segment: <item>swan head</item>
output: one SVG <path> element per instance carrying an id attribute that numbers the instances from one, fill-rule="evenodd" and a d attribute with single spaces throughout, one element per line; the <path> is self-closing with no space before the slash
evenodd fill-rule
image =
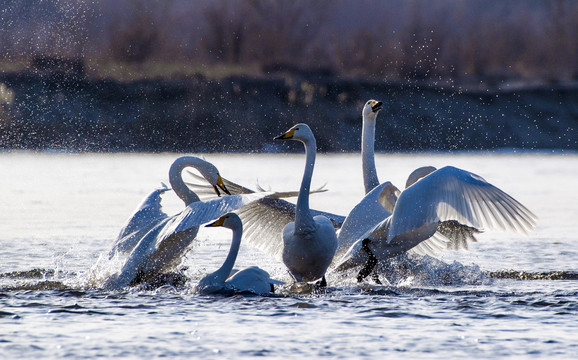
<path id="1" fill-rule="evenodd" d="M 223 215 L 213 222 L 206 225 L 204 226 L 207 227 L 223 227 L 231 229 L 238 229 L 242 227 L 242 222 L 238 215 L 234 213 L 228 213 L 224 215 Z"/>
<path id="2" fill-rule="evenodd" d="M 375 100 L 371 99 L 373 100 L 368 100 L 364 106 L 362 111 L 362 115 L 364 119 L 375 120 L 379 111 L 382 109 L 383 103 L 380 101 Z"/>
<path id="3" fill-rule="evenodd" d="M 216 181 L 216 183 L 213 187 L 217 195 L 220 196 L 219 188 L 224 191 L 227 195 L 231 195 L 231 194 L 226 187 L 221 176 L 219 174 Z"/>
<path id="4" fill-rule="evenodd" d="M 303 142 L 308 141 L 315 138 L 312 131 L 308 125 L 303 123 L 295 125 L 283 134 L 274 138 L 276 140 L 282 139 L 283 140 L 288 139 L 293 140 L 297 140 Z"/>
<path id="5" fill-rule="evenodd" d="M 212 186 L 215 192 L 219 196 L 221 196 L 220 189 L 228 195 L 232 195 L 231 194 L 225 185 L 223 179 L 220 175 L 218 170 L 215 166 L 210 163 L 206 162 L 204 166 L 199 166 L 197 169 L 201 174 Z"/>
<path id="6" fill-rule="evenodd" d="M 169 170 L 169 176 L 172 187 L 176 191 L 175 185 L 183 182 L 181 175 L 181 173 L 186 167 L 191 167 L 197 170 L 201 175 L 214 189 L 217 195 L 220 196 L 220 189 L 227 194 L 230 195 L 230 193 L 226 187 L 223 180 L 220 175 L 218 169 L 211 163 L 199 157 L 193 156 L 181 156 L 174 161 Z M 187 186 L 184 183 L 183 186 Z"/>
<path id="7" fill-rule="evenodd" d="M 435 167 L 431 166 L 425 166 L 416 169 L 409 175 L 407 180 L 406 183 L 406 188 L 407 188 L 415 183 L 419 180 L 437 170 Z"/>

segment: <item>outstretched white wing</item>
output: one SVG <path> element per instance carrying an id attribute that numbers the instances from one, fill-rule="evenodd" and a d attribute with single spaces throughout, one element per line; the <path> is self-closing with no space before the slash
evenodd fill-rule
<path id="1" fill-rule="evenodd" d="M 236 210 L 253 202 L 275 194 L 270 192 L 255 193 L 225 196 L 207 201 L 194 202 L 189 205 L 180 213 L 172 217 L 163 228 L 159 235 L 158 243 L 162 241 L 173 234 L 185 231 L 193 227 L 198 226 L 220 217 L 225 214 Z"/>
<path id="2" fill-rule="evenodd" d="M 109 259 L 117 253 L 127 253 L 133 250 L 138 243 L 140 239 L 156 225 L 169 216 L 162 211 L 161 200 L 161 195 L 170 189 L 163 183 L 161 188 L 156 189 L 144 198 L 127 221 L 121 230 L 115 244 L 109 253 Z"/>
<path id="3" fill-rule="evenodd" d="M 481 176 L 450 166 L 448 166 L 434 172 L 418 181 L 403 191 L 396 204 L 392 217 L 392 221 L 388 234 L 388 242 L 394 241 L 396 237 L 403 237 L 413 233 L 422 233 L 426 238 L 434 234 L 440 222 L 449 221 L 456 221 L 461 224 L 481 230 L 499 230 L 526 233 L 534 228 L 537 218 L 531 211 L 503 191 L 485 181 Z"/>
<path id="4" fill-rule="evenodd" d="M 185 182 L 188 187 L 194 192 L 203 200 L 213 199 L 217 197 L 214 190 L 212 185 L 210 185 L 204 177 L 197 174 L 187 169 L 186 174 L 192 179 Z M 254 193 L 255 191 L 242 186 L 227 179 L 222 177 L 223 182 L 228 191 L 233 195 Z"/>
<path id="5" fill-rule="evenodd" d="M 187 170 L 188 175 L 194 179 L 194 181 L 187 181 L 186 185 L 199 196 L 203 200 L 211 199 L 217 197 L 212 186 L 208 184 L 205 178 Z M 250 189 L 222 177 L 223 182 L 231 195 L 244 194 L 248 194 L 256 192 L 269 192 L 273 190 L 267 190 L 263 188 L 257 183 L 257 191 Z M 285 198 L 296 197 L 299 195 L 299 191 L 289 191 L 285 192 L 274 192 L 276 198 Z M 326 192 L 325 185 L 324 185 L 316 189 L 311 190 L 310 194 Z"/>
<path id="6" fill-rule="evenodd" d="M 448 247 L 459 248 L 467 248 L 468 241 L 475 241 L 474 234 L 484 230 L 496 230 L 526 233 L 534 228 L 537 217 L 523 205 L 501 190 L 487 182 L 478 175 L 452 167 L 444 167 L 419 180 L 402 192 L 397 201 L 392 215 L 380 222 L 361 236 L 349 248 L 346 254 L 336 261 L 336 269 L 341 270 L 367 263 L 367 252 L 361 245 L 362 239 L 369 239 L 368 247 L 376 258 L 381 260 L 408 251 L 420 254 L 434 254 Z"/>

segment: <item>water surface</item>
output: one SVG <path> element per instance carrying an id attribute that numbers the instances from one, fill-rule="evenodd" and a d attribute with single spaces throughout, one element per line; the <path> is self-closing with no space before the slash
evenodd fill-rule
<path id="1" fill-rule="evenodd" d="M 17 152 L 0 154 L 2 200 L 0 206 L 0 350 L 6 358 L 83 358 L 108 357 L 238 358 L 258 356 L 280 357 L 379 358 L 574 358 L 578 357 L 578 283 L 575 275 L 578 271 L 577 204 L 578 155 L 529 154 L 381 154 L 376 161 L 381 181 L 390 180 L 400 188 L 414 167 L 453 165 L 476 173 L 516 198 L 539 215 L 538 227 L 529 236 L 490 232 L 482 234 L 469 251 L 443 253 L 435 258 L 394 259 L 383 266 L 391 282 L 384 286 L 355 283 L 353 273 L 328 275 L 329 287 L 325 292 L 300 294 L 284 288 L 274 297 L 244 295 L 226 296 L 199 296 L 192 289 L 202 275 L 219 267 L 228 250 L 231 233 L 224 229 L 203 229 L 184 262 L 189 281 L 184 287 L 135 288 L 112 292 L 102 291 L 91 280 L 91 268 L 113 243 L 126 218 L 146 194 L 167 179 L 168 168 L 178 154 L 62 154 Z M 224 177 L 248 186 L 258 183 L 276 190 L 298 189 L 305 160 L 302 155 L 207 154 L 206 158 L 217 166 Z M 312 196 L 312 207 L 345 215 L 363 195 L 359 154 L 345 155 L 318 155 L 312 187 L 327 184 L 328 192 Z M 259 265 L 277 278 L 289 281 L 283 265 L 250 247 L 242 246 L 236 267 Z M 182 205 L 170 192 L 164 198 L 166 212 L 177 212 Z"/>

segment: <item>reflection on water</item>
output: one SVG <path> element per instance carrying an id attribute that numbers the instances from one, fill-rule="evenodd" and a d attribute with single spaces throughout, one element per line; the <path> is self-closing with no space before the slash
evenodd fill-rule
<path id="1" fill-rule="evenodd" d="M 0 177 L 3 199 L 0 203 L 0 319 L 4 331 L 0 335 L 0 350 L 9 358 L 54 357 L 125 357 L 238 358 L 260 356 L 282 357 L 389 358 L 505 357 L 572 358 L 578 356 L 575 326 L 578 320 L 578 251 L 575 218 L 578 193 L 574 188 L 578 174 L 577 155 L 505 154 L 419 155 L 378 155 L 377 164 L 381 178 L 401 185 L 414 167 L 452 165 L 474 171 L 520 200 L 539 216 L 538 227 L 528 237 L 499 233 L 483 233 L 468 252 L 447 252 L 436 258 L 401 256 L 380 265 L 379 276 L 384 285 L 376 285 L 371 279 L 360 285 L 355 280 L 356 272 L 328 274 L 329 288 L 297 291 L 289 283 L 267 298 L 248 294 L 200 296 L 193 291 L 197 280 L 220 265 L 230 246 L 229 231 L 202 232 L 183 262 L 185 279 L 178 273 L 155 284 L 109 292 L 101 290 L 95 265 L 110 248 L 124 221 L 145 194 L 166 180 L 168 167 L 177 154 L 117 154 L 113 155 L 4 153 L 0 155 L 0 168 L 11 175 Z M 281 191 L 298 189 L 304 158 L 300 155 L 208 155 L 207 159 L 214 163 L 224 177 L 248 186 L 257 182 Z M 319 155 L 313 179 L 313 188 L 327 182 L 328 192 L 311 196 L 312 207 L 345 215 L 363 195 L 359 155 Z M 237 267 L 259 265 L 276 278 L 288 281 L 288 275 L 280 263 L 247 246 L 241 246 Z M 177 211 L 182 205 L 168 193 L 164 198 L 166 212 Z"/>

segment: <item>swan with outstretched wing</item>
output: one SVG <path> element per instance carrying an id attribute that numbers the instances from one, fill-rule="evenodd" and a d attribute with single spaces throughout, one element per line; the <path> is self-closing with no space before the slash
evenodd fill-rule
<path id="1" fill-rule="evenodd" d="M 375 100 L 369 100 L 363 108 L 362 161 L 364 184 L 367 195 L 356 208 L 358 221 L 354 223 L 344 223 L 339 236 L 340 251 L 350 244 L 349 251 L 336 262 L 336 269 L 341 270 L 360 265 L 366 265 L 359 274 L 358 280 L 362 279 L 371 272 L 377 261 L 381 260 L 409 251 L 420 253 L 433 253 L 448 248 L 466 248 L 469 241 L 477 241 L 473 235 L 485 230 L 496 230 L 517 232 L 525 234 L 535 227 L 537 218 L 532 212 L 505 192 L 485 181 L 482 177 L 464 170 L 449 166 L 437 170 L 430 166 L 416 169 L 408 178 L 405 191 L 401 192 L 390 183 L 379 184 L 374 157 L 375 120 L 383 104 Z M 377 221 L 379 216 L 383 216 L 381 221 Z"/>
<path id="2" fill-rule="evenodd" d="M 200 225 L 267 195 L 268 193 L 239 195 L 231 198 L 225 197 L 202 203 L 197 195 L 186 186 L 182 179 L 182 171 L 187 167 L 193 167 L 197 169 L 211 186 L 217 195 L 221 195 L 219 189 L 229 194 L 217 169 L 210 163 L 195 156 L 183 156 L 174 161 L 169 171 L 169 178 L 172 188 L 187 206 L 180 213 L 170 216 L 166 214 L 162 215 L 157 201 L 158 195 L 149 195 L 145 201 L 144 209 L 150 208 L 150 212 L 156 214 L 152 222 L 128 220 L 128 224 L 141 222 L 143 227 L 139 228 L 125 236 L 118 239 L 110 252 L 111 256 L 127 254 L 127 258 L 119 272 L 105 281 L 105 288 L 116 289 L 142 281 L 149 281 L 160 273 L 170 270 L 180 262 L 182 257 L 197 234 Z M 139 207 L 135 214 L 142 213 L 143 207 Z"/>

